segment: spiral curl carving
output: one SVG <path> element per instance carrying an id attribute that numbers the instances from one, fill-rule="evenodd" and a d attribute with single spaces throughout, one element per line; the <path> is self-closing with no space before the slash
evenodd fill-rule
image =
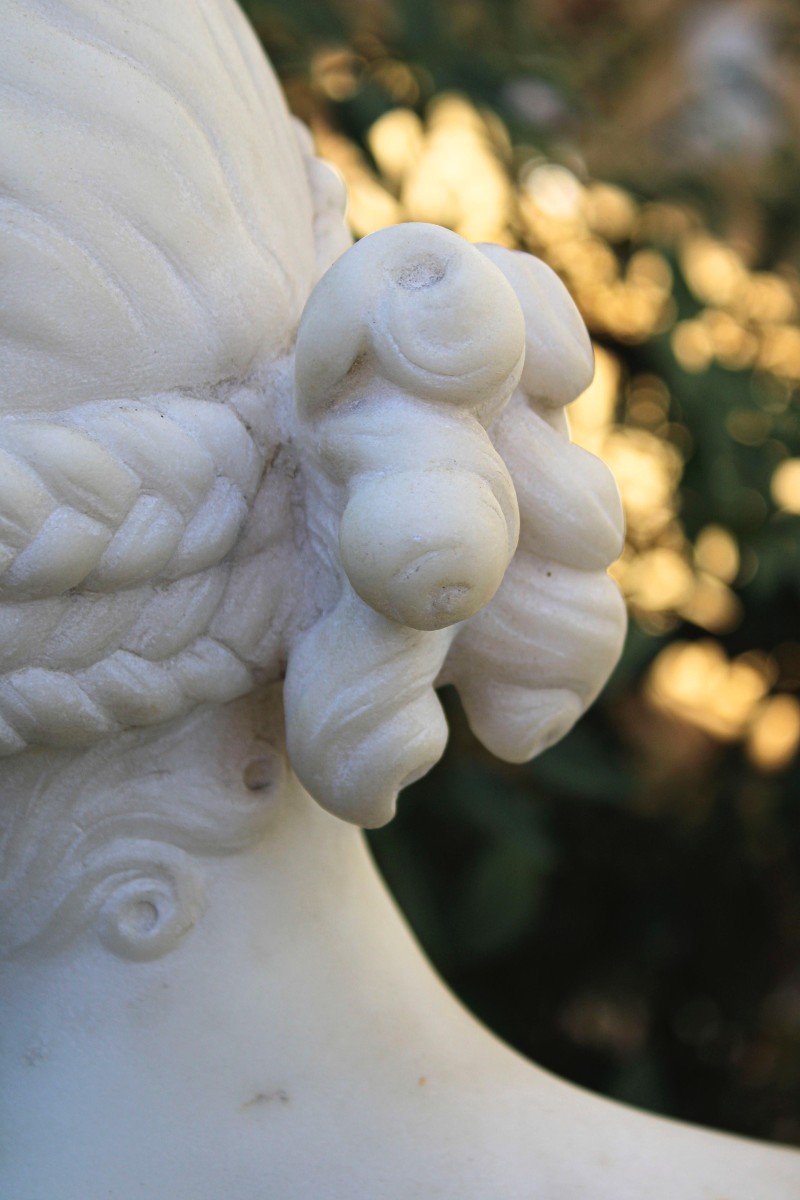
<path id="1" fill-rule="evenodd" d="M 69 943 L 81 935 L 92 934 L 113 954 L 132 961 L 150 961 L 171 950 L 193 926 L 204 909 L 204 880 L 199 860 L 238 851 L 262 838 L 281 793 L 284 767 L 273 736 L 262 744 L 261 773 L 266 782 L 256 790 L 249 786 L 235 757 L 226 762 L 224 779 L 215 778 L 215 746 L 227 745 L 225 720 L 208 732 L 208 714 L 200 711 L 160 731 L 131 731 L 117 736 L 110 748 L 103 742 L 87 751 L 55 750 L 41 766 L 36 786 L 30 787 L 30 768 L 21 755 L 6 764 L 7 784 L 27 780 L 28 786 L 6 814 L 0 850 L 0 958 L 26 956 Z M 162 788 L 160 775 L 174 763 L 181 763 L 181 790 Z M 152 770 L 151 748 L 157 737 L 160 772 Z"/>
<path id="2" fill-rule="evenodd" d="M 614 483 L 603 464 L 570 443 L 562 408 L 588 385 L 592 372 L 591 348 L 584 326 L 561 282 L 542 262 L 495 247 L 471 247 L 445 229 L 409 224 L 368 237 L 336 262 L 313 292 L 299 327 L 295 364 L 300 449 L 308 483 L 308 518 L 318 559 L 337 580 L 339 590 L 323 616 L 291 647 L 285 689 L 288 747 L 295 770 L 314 796 L 334 813 L 368 826 L 390 819 L 400 787 L 426 771 L 441 755 L 448 731 L 433 687 L 440 681 L 455 681 L 474 729 L 490 748 L 513 761 L 530 757 L 564 734 L 593 699 L 619 654 L 625 621 L 620 596 L 605 570 L 621 549 L 621 511 Z"/>

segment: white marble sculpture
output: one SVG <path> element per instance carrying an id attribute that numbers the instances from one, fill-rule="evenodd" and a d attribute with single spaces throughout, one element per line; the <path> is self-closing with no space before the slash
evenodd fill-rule
<path id="1" fill-rule="evenodd" d="M 431 971 L 387 896 L 357 830 L 391 819 L 399 790 L 440 758 L 447 731 L 434 686 L 454 682 L 476 735 L 498 756 L 522 762 L 562 736 L 597 695 L 621 649 L 624 609 L 606 570 L 621 548 L 621 515 L 614 483 L 601 463 L 570 443 L 563 409 L 591 379 L 591 344 L 564 287 L 542 262 L 424 225 L 397 226 L 349 248 L 340 186 L 290 117 L 254 37 L 230 0 L 0 0 L 2 303 L 0 322 L 0 1192 L 4 1200 L 404 1200 L 710 1199 L 797 1200 L 800 1184 L 797 1155 L 657 1121 L 564 1085 L 513 1054 L 464 1012 Z"/>

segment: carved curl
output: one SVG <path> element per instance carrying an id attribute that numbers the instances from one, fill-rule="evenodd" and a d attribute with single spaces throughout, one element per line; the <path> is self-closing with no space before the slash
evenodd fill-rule
<path id="1" fill-rule="evenodd" d="M 6 807 L 3 836 L 0 840 L 0 958 L 35 954 L 92 932 L 109 951 L 124 959 L 143 961 L 158 958 L 176 945 L 195 923 L 204 908 L 204 888 L 198 858 L 233 853 L 261 839 L 282 791 L 283 759 L 273 747 L 276 736 L 262 737 L 258 787 L 250 785 L 235 752 L 237 737 L 231 738 L 224 719 L 209 730 L 209 713 L 199 712 L 161 732 L 129 732 L 86 752 L 60 750 L 32 765 L 23 755 L 5 765 L 6 781 L 16 799 Z M 180 766 L 180 791 L 163 787 L 163 777 L 175 763 Z M 157 742 L 158 770 L 153 769 L 153 752 Z"/>
<path id="2" fill-rule="evenodd" d="M 453 680 L 479 737 L 507 759 L 527 758 L 564 733 L 598 692 L 620 649 L 625 615 L 606 568 L 620 550 L 622 514 L 606 468 L 569 443 L 563 408 L 589 383 L 592 367 L 590 342 L 576 309 L 557 277 L 536 259 L 494 247 L 474 247 L 436 226 L 405 225 L 376 234 L 348 250 L 340 182 L 314 157 L 307 132 L 290 120 L 268 67 L 234 4 L 170 4 L 33 6 L 12 0 L 0 59 L 10 83 L 3 165 L 12 189 L 0 212 L 14 267 L 11 324 L 0 339 L 7 396 L 0 408 L 0 751 L 9 767 L 39 746 L 72 748 L 171 720 L 283 679 L 289 756 L 303 784 L 330 811 L 366 826 L 389 820 L 399 788 L 437 761 L 448 734 L 434 686 Z M 183 871 L 181 840 L 161 860 L 138 830 L 108 825 L 108 838 L 128 847 L 118 870 L 98 858 L 98 896 L 110 942 L 142 934 L 159 895 L 191 895 L 172 886 Z M 149 856 L 158 868 L 141 891 L 137 865 Z M 64 152 L 81 162 L 81 171 L 62 170 Z M 192 55 L 171 52 L 187 36 Z"/>
<path id="3" fill-rule="evenodd" d="M 605 569 L 621 550 L 621 509 L 607 468 L 568 441 L 562 410 L 592 379 L 591 347 L 580 317 L 560 281 L 542 262 L 495 247 L 472 248 L 451 233 L 431 226 L 405 225 L 368 237 L 336 263 L 314 291 L 301 323 L 296 350 L 298 441 L 310 486 L 307 517 L 319 562 L 338 579 L 338 600 L 291 648 L 285 690 L 288 749 L 299 778 L 326 808 L 363 825 L 381 824 L 391 817 L 399 788 L 425 772 L 443 751 L 447 728 L 433 689 L 436 681 L 451 680 L 460 688 L 472 727 L 492 750 L 515 761 L 530 757 L 564 734 L 596 695 L 619 653 L 625 625 L 621 598 Z"/>
<path id="4" fill-rule="evenodd" d="M 583 325 L 561 283 L 541 262 L 497 248 L 473 248 L 446 230 L 409 224 L 372 236 L 337 259 L 311 295 L 296 341 L 294 410 L 286 364 L 279 362 L 241 385 L 223 385 L 196 398 L 176 394 L 79 406 L 48 418 L 10 415 L 0 420 L 0 441 L 8 464 L 0 504 L 7 551 L 0 579 L 0 622 L 8 631 L 0 658 L 0 751 L 11 754 L 37 742 L 67 746 L 178 716 L 209 700 L 226 701 L 278 676 L 287 658 L 285 698 L 289 755 L 304 785 L 332 812 L 368 826 L 390 819 L 398 790 L 437 761 L 446 740 L 446 726 L 433 687 L 440 680 L 456 682 L 475 731 L 497 754 L 520 761 L 561 737 L 598 692 L 619 651 L 624 624 L 621 600 L 604 570 L 620 550 L 621 516 L 616 490 L 604 466 L 568 441 L 561 409 L 591 377 L 591 353 Z"/>

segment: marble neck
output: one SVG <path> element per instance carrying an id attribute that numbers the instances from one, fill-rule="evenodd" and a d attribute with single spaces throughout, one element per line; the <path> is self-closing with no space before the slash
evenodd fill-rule
<path id="1" fill-rule="evenodd" d="M 284 1122 L 297 1122 L 317 1140 L 331 1102 L 353 1110 L 353 1137 L 363 1122 L 362 1100 L 371 1095 L 390 1112 L 398 1102 L 416 1107 L 431 1078 L 458 1095 L 468 1063 L 493 1059 L 493 1044 L 440 983 L 416 944 L 372 863 L 361 832 L 320 810 L 283 766 L 274 742 L 264 734 L 263 702 L 248 699 L 166 732 L 150 744 L 158 769 L 138 745 L 139 776 L 126 775 L 128 800 L 135 782 L 150 779 L 148 818 L 150 835 L 169 829 L 173 841 L 144 849 L 143 825 L 124 836 L 114 821 L 113 772 L 105 775 L 106 816 L 120 844 L 103 859 L 115 868 L 102 882 L 90 844 L 82 844 L 94 887 L 80 888 L 51 913 L 48 928 L 0 963 L 0 987 L 8 1016 L 0 1033 L 0 1066 L 16 1105 L 6 1118 L 22 1163 L 31 1130 L 58 1127 L 65 1145 L 85 1142 L 87 1128 L 95 1128 L 112 1179 L 143 1168 L 130 1147 L 152 1146 L 168 1128 L 183 1162 L 197 1135 L 193 1088 L 227 1154 L 244 1137 L 246 1160 L 262 1164 L 267 1148 L 282 1163 Z M 83 777 L 106 761 L 92 752 L 79 762 Z M 186 825 L 191 797 L 204 820 Z M 169 859 L 169 847 L 186 858 Z M 268 1138 L 257 1123 L 267 1119 Z M 357 1079 L 360 1099 L 350 1093 Z"/>

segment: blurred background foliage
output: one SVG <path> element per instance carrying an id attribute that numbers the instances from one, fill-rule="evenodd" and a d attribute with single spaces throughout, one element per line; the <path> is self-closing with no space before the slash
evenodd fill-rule
<path id="1" fill-rule="evenodd" d="M 624 554 L 613 570 L 629 602 L 631 628 L 622 662 L 600 701 L 568 738 L 527 767 L 507 767 L 480 750 L 450 695 L 451 743 L 442 765 L 403 796 L 397 821 L 371 838 L 376 857 L 422 942 L 452 987 L 494 1030 L 538 1062 L 577 1082 L 650 1109 L 746 1134 L 800 1143 L 800 414 L 800 9 L 779 0 L 250 0 L 245 6 L 281 76 L 292 108 L 312 127 L 320 153 L 337 165 L 349 185 L 351 224 L 356 237 L 407 219 L 440 222 L 466 237 L 530 249 L 562 274 L 596 342 L 597 378 L 571 409 L 572 436 L 611 465 L 622 491 L 629 529 Z"/>

